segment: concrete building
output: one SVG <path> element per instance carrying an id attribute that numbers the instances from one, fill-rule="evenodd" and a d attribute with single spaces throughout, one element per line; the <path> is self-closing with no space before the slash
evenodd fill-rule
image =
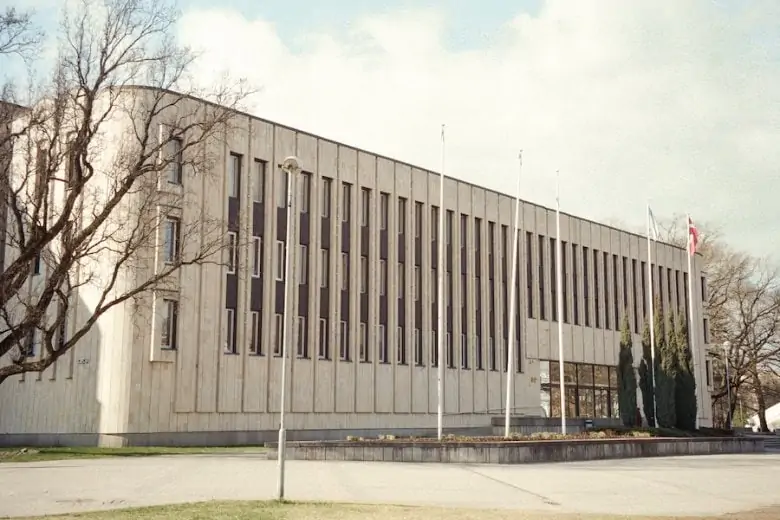
<path id="1" fill-rule="evenodd" d="M 503 411 L 508 349 L 516 356 L 514 384 L 515 414 L 530 416 L 559 416 L 557 391 L 558 319 L 563 319 L 568 410 L 572 417 L 608 417 L 617 415 L 616 379 L 620 322 L 626 315 L 635 337 L 635 361 L 641 358 L 639 337 L 646 313 L 646 246 L 645 237 L 565 214 L 561 223 L 565 277 L 563 316 L 557 316 L 555 282 L 555 210 L 524 202 L 521 207 L 516 338 L 509 342 L 507 322 L 514 198 L 448 177 L 444 184 L 445 237 L 438 234 L 439 174 L 241 113 L 219 151 L 222 157 L 212 179 L 173 175 L 160 188 L 175 194 L 184 184 L 198 195 L 206 212 L 222 217 L 230 246 L 225 264 L 187 267 L 178 276 L 173 290 L 152 293 L 141 306 L 126 304 L 105 315 L 84 341 L 43 374 L 28 374 L 0 386 L 0 442 L 8 444 L 159 444 L 170 443 L 225 444 L 274 440 L 278 426 L 286 219 L 286 181 L 278 165 L 288 155 L 297 155 L 303 164 L 294 203 L 294 293 L 287 423 L 289 439 L 436 428 L 437 362 L 445 363 L 445 428 L 484 426 Z M 706 324 L 701 303 L 705 285 L 698 256 L 689 277 L 685 250 L 658 243 L 653 290 L 667 309 L 687 310 L 687 283 L 694 283 L 699 382 L 705 381 Z M 436 275 L 438 240 L 446 240 L 446 330 L 437 330 Z M 711 410 L 708 388 L 699 385 L 700 424 L 709 425 Z M 437 360 L 436 334 L 446 334 L 446 359 Z M 85 297 L 73 319 L 89 315 L 89 297 Z M 182 223 L 199 215 L 181 206 Z M 149 90 L 137 89 L 132 95 L 147 96 Z"/>

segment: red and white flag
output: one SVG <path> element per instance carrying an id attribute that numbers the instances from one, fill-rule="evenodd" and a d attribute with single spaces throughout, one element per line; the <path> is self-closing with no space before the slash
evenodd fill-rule
<path id="1" fill-rule="evenodd" d="M 693 221 L 689 215 L 688 218 L 688 246 L 690 255 L 694 255 L 697 251 L 698 237 L 698 232 Z"/>

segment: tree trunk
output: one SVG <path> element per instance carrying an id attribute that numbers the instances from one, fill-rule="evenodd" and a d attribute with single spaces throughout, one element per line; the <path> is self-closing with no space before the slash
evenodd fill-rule
<path id="1" fill-rule="evenodd" d="M 762 432 L 769 432 L 768 424 L 766 418 L 766 402 L 763 387 L 757 370 L 753 367 L 752 373 L 754 384 L 754 390 L 757 402 L 757 415 L 759 420 L 760 430 Z"/>

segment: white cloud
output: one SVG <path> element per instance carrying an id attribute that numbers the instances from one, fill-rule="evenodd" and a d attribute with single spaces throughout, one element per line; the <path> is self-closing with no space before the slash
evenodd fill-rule
<path id="1" fill-rule="evenodd" d="M 459 178 L 512 193 L 518 149 L 524 149 L 524 198 L 546 204 L 554 202 L 554 170 L 561 169 L 563 209 L 596 220 L 615 218 L 642 225 L 645 201 L 651 199 L 657 215 L 689 211 L 698 220 L 721 224 L 732 244 L 766 255 L 780 246 L 780 206 L 773 196 L 780 191 L 780 105 L 775 94 L 780 89 L 779 8 L 772 1 L 752 2 L 740 10 L 728 10 L 711 2 L 654 3 L 620 0 L 548 0 L 537 15 L 520 14 L 505 24 L 494 47 L 456 52 L 446 49 L 444 17 L 432 10 L 388 12 L 355 20 L 347 35 L 325 32 L 281 38 L 271 21 L 245 19 L 233 11 L 218 9 L 186 11 L 180 30 L 181 41 L 206 51 L 195 74 L 206 80 L 226 70 L 264 89 L 254 102 L 257 115 L 435 170 L 439 165 L 439 126 L 447 123 L 447 172 Z M 290 38 L 301 51 L 291 51 Z"/>

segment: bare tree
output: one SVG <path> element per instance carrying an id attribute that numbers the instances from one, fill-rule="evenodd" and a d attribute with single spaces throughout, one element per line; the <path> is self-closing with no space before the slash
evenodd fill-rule
<path id="1" fill-rule="evenodd" d="M 80 6 L 64 15 L 57 64 L 49 81 L 21 116 L 16 111 L 4 141 L 13 145 L 12 169 L 3 182 L 7 198 L 7 260 L 0 277 L 0 357 L 8 361 L 0 367 L 0 384 L 13 374 L 43 370 L 79 343 L 105 313 L 119 305 L 148 297 L 149 292 L 171 286 L 172 274 L 198 264 L 223 262 L 223 218 L 209 214 L 199 201 L 198 190 L 208 191 L 215 161 L 221 160 L 222 145 L 246 93 L 241 84 L 217 86 L 207 91 L 196 89 L 186 74 L 194 58 L 192 51 L 174 44 L 171 33 L 178 15 L 171 3 L 164 0 L 81 0 Z M 87 316 L 76 321 L 73 310 L 85 293 L 90 295 Z M 26 42 L 25 25 L 13 41 Z M 184 211 L 196 218 L 181 218 Z"/>
<path id="2" fill-rule="evenodd" d="M 44 34 L 34 25 L 31 12 L 21 12 L 9 6 L 4 12 L 0 12 L 0 56 L 5 56 L 14 55 L 26 60 L 32 59 L 38 51 Z"/>
<path id="3" fill-rule="evenodd" d="M 725 244 L 716 228 L 701 223 L 696 226 L 702 231 L 698 247 L 704 258 L 704 270 L 707 274 L 707 290 L 705 306 L 710 325 L 711 342 L 721 347 L 727 340 L 730 345 L 728 356 L 730 378 L 713 395 L 714 401 L 725 400 L 730 393 L 732 401 L 722 408 L 732 416 L 740 396 L 745 393 L 753 394 L 762 430 L 766 431 L 766 391 L 763 383 L 767 374 L 776 370 L 780 362 L 780 271 L 769 262 L 732 249 Z M 683 248 L 687 241 L 687 233 L 682 216 L 678 216 L 660 224 L 662 239 Z M 721 357 L 721 368 L 725 370 L 722 348 L 715 348 L 713 355 Z"/>

